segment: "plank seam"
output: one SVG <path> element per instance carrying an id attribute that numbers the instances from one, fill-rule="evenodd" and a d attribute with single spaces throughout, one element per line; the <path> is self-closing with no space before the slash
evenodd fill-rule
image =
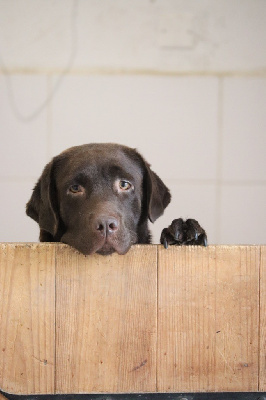
<path id="1" fill-rule="evenodd" d="M 261 383 L 260 385 L 261 379 L 261 375 L 260 377 L 261 371 L 261 359 L 260 355 L 261 345 L 261 305 L 262 307 L 261 300 L 261 292 L 262 264 L 262 246 L 259 246 L 259 276 L 258 289 L 259 293 L 258 298 L 258 375 L 257 390 L 260 391 L 261 389 Z"/>
<path id="2" fill-rule="evenodd" d="M 58 247 L 56 244 L 55 248 L 54 257 L 55 257 L 54 262 L 55 273 L 54 284 L 54 289 L 55 293 L 54 294 L 54 313 L 55 317 L 54 322 L 54 338 L 55 342 L 54 353 L 54 394 L 58 393 L 57 392 L 57 386 L 56 388 L 57 382 L 56 378 L 57 376 L 57 293 L 56 289 L 57 275 L 57 253 Z"/>
<path id="3" fill-rule="evenodd" d="M 158 347 L 158 330 L 159 322 L 158 324 L 159 310 L 159 245 L 157 245 L 156 248 L 156 261 L 157 275 L 156 280 L 157 278 L 156 286 L 157 290 L 156 295 L 157 296 L 156 303 L 156 359 L 156 365 L 155 384 L 156 392 L 158 392 L 158 352 L 159 354 Z"/>

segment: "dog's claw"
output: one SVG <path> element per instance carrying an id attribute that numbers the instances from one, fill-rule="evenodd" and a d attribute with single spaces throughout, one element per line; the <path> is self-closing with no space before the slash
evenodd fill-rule
<path id="1" fill-rule="evenodd" d="M 164 242 L 163 245 L 164 243 L 164 248 L 167 249 L 168 247 L 168 243 L 166 238 L 164 238 Z"/>
<path id="2" fill-rule="evenodd" d="M 180 218 L 172 221 L 171 225 L 167 228 L 163 229 L 160 242 L 163 244 L 165 249 L 167 249 L 169 245 L 198 245 L 207 246 L 207 236 L 204 230 L 195 219 L 189 219 L 185 221 Z"/>

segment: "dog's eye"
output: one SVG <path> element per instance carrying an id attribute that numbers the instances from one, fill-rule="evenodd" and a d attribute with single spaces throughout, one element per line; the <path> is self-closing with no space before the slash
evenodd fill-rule
<path id="1" fill-rule="evenodd" d="M 125 180 L 120 180 L 119 184 L 119 188 L 124 191 L 128 190 L 132 187 L 131 183 Z"/>
<path id="2" fill-rule="evenodd" d="M 78 193 L 83 192 L 82 187 L 80 185 L 74 184 L 76 185 L 71 185 L 69 189 L 70 192 L 75 194 Z"/>

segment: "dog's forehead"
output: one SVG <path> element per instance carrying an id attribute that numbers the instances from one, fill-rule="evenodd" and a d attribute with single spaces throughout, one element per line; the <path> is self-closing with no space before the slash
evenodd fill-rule
<path id="1" fill-rule="evenodd" d="M 81 173 L 88 176 L 97 176 L 103 174 L 122 174 L 124 173 L 130 176 L 134 176 L 135 179 L 141 179 L 143 174 L 142 167 L 136 152 L 132 149 L 125 148 L 121 146 L 103 145 L 81 147 L 74 148 L 69 151 L 64 153 L 63 159 L 60 163 L 61 168 L 58 171 L 61 179 L 72 176 L 72 178 Z"/>

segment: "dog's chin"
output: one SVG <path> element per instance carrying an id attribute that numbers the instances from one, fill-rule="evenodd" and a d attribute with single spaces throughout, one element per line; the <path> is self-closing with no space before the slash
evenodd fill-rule
<path id="1" fill-rule="evenodd" d="M 95 240 L 81 241 L 73 240 L 72 235 L 66 234 L 61 238 L 61 242 L 65 243 L 73 247 L 84 255 L 91 255 L 96 253 L 105 256 L 107 256 L 117 252 L 120 256 L 126 254 L 131 246 L 132 242 L 126 243 L 128 242 L 121 242 L 114 240 L 110 240 L 110 238 L 99 240 Z"/>
<path id="2" fill-rule="evenodd" d="M 130 247 L 131 246 L 122 247 L 118 246 L 114 246 L 111 244 L 107 242 L 101 247 L 101 248 L 96 251 L 96 253 L 105 256 L 110 255 L 114 253 L 118 253 L 119 255 L 123 255 L 127 253 Z"/>
<path id="3" fill-rule="evenodd" d="M 98 250 L 95 252 L 98 254 L 105 256 L 113 254 L 113 253 L 117 251 L 114 249 L 115 248 L 106 243 L 104 246 L 103 246 Z"/>

